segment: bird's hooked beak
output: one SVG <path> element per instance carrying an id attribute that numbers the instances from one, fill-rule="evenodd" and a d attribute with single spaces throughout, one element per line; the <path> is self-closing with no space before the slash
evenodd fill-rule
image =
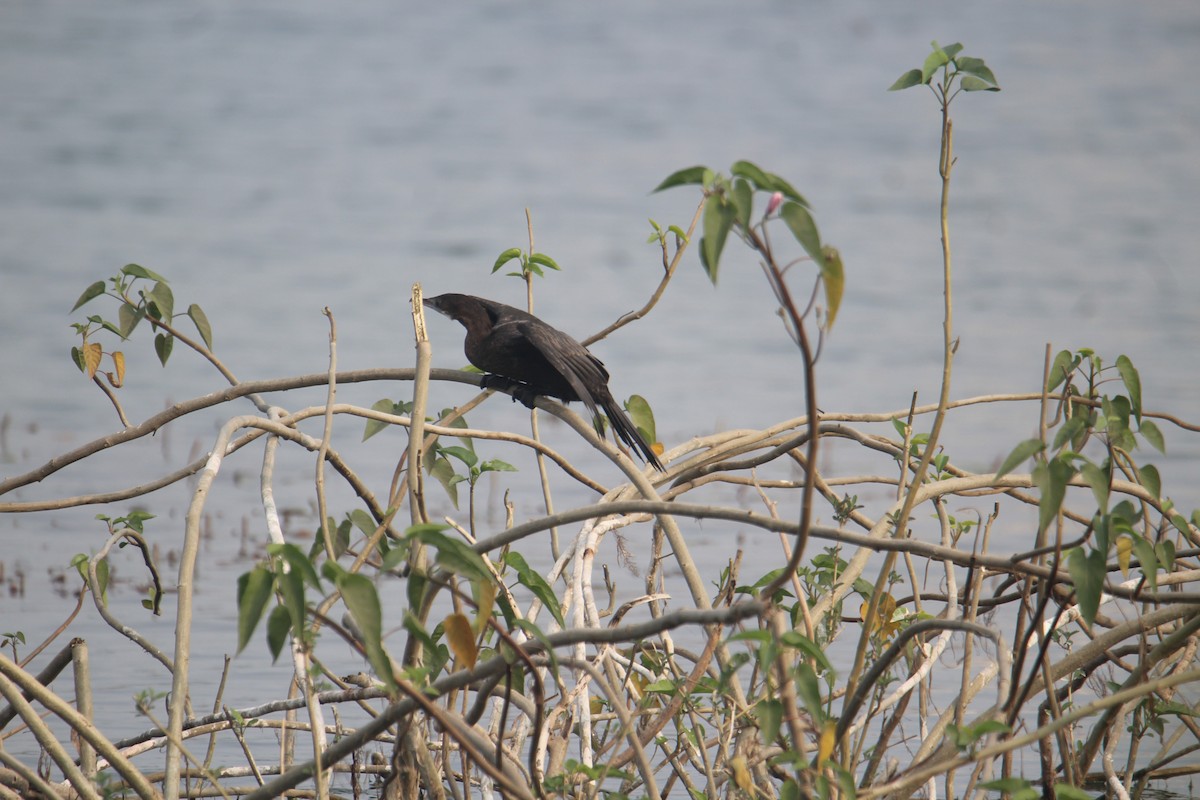
<path id="1" fill-rule="evenodd" d="M 440 297 L 435 297 L 431 298 L 423 298 L 423 305 L 440 313 L 446 315 L 447 313 L 440 303 Z"/>

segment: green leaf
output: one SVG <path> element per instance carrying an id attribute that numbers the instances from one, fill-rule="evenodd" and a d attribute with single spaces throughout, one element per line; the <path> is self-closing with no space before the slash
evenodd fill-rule
<path id="1" fill-rule="evenodd" d="M 1091 420 L 1090 414 L 1082 410 L 1070 418 L 1058 429 L 1052 444 L 1052 449 L 1058 451 L 1066 444 L 1075 442 L 1077 437 L 1086 430 Z"/>
<path id="2" fill-rule="evenodd" d="M 528 260 L 531 265 L 536 264 L 544 266 L 557 271 L 561 271 L 561 269 L 551 257 L 542 253 L 532 253 Z"/>
<path id="3" fill-rule="evenodd" d="M 144 310 L 129 303 L 123 303 L 118 312 L 119 334 L 122 339 L 127 339 L 132 332 L 145 315 Z"/>
<path id="4" fill-rule="evenodd" d="M 444 645 L 440 645 L 435 638 L 428 633 L 412 613 L 406 613 L 404 618 L 403 625 L 410 635 L 420 643 L 426 654 L 426 663 L 430 667 L 429 674 L 436 675 L 441 669 L 442 665 L 448 656 L 448 650 Z M 442 662 L 435 664 L 430 663 L 431 659 Z"/>
<path id="5" fill-rule="evenodd" d="M 491 459 L 479 465 L 479 472 L 482 473 L 496 471 L 514 472 L 519 471 L 516 467 L 500 459 Z"/>
<path id="6" fill-rule="evenodd" d="M 1155 713 L 1161 715 L 1173 715 L 1183 717 L 1200 717 L 1200 711 L 1185 704 L 1175 701 L 1161 701 L 1155 705 Z"/>
<path id="7" fill-rule="evenodd" d="M 362 441 L 365 441 L 386 428 L 390 427 L 390 423 L 373 419 L 368 419 L 365 424 Z M 396 414 L 396 404 L 391 399 L 383 398 L 372 404 L 371 409 L 378 412 L 390 414 Z"/>
<path id="8" fill-rule="evenodd" d="M 1161 498 L 1161 477 L 1156 467 L 1151 464 L 1146 464 L 1138 469 L 1140 483 L 1157 499 Z"/>
<path id="9" fill-rule="evenodd" d="M 541 601 L 543 605 L 554 617 L 560 627 L 566 628 L 559 600 L 553 590 L 540 573 L 530 568 L 522 555 L 514 551 L 510 551 L 504 555 L 503 561 L 514 569 L 517 575 L 519 583 L 527 588 Z"/>
<path id="10" fill-rule="evenodd" d="M 80 296 L 74 305 L 71 310 L 73 312 L 83 305 L 95 298 L 104 294 L 105 288 L 105 281 L 97 281 L 89 286 Z"/>
<path id="11" fill-rule="evenodd" d="M 322 591 L 320 580 L 311 561 L 302 549 L 293 544 L 285 543 L 283 544 L 269 544 L 266 549 L 270 555 L 280 557 L 288 566 L 292 572 L 297 574 L 302 581 L 318 591 Z"/>
<path id="12" fill-rule="evenodd" d="M 750 182 L 757 189 L 767 191 L 775 191 L 768 174 L 750 161 L 740 160 L 733 164 L 730 171 L 733 176 L 743 178 Z"/>
<path id="13" fill-rule="evenodd" d="M 321 575 L 327 580 L 336 584 L 339 579 L 348 572 L 347 570 L 335 561 L 326 559 L 322 562 L 321 569 Z"/>
<path id="14" fill-rule="evenodd" d="M 727 199 L 718 195 L 712 195 L 706 205 L 703 223 L 704 236 L 701 243 L 704 257 L 704 263 L 710 279 L 714 284 L 716 283 L 719 260 L 729 232 L 734 222 L 735 210 L 733 203 Z"/>
<path id="15" fill-rule="evenodd" d="M 976 77 L 998 88 L 998 82 L 991 70 L 987 66 L 982 59 L 965 56 L 954 60 L 959 71 L 968 75 Z"/>
<path id="16" fill-rule="evenodd" d="M 788 202 L 781 207 L 780 215 L 796 239 L 816 264 L 822 265 L 824 261 L 822 254 L 820 238 L 814 221 L 808 211 L 798 203 Z"/>
<path id="17" fill-rule="evenodd" d="M 1080 359 L 1067 350 L 1062 350 L 1055 357 L 1048 378 L 1047 391 L 1052 391 L 1068 377 L 1080 363 Z"/>
<path id="18" fill-rule="evenodd" d="M 1066 783 L 1057 783 L 1053 785 L 1053 792 L 1056 800 L 1093 800 L 1093 795 L 1088 791 Z"/>
<path id="19" fill-rule="evenodd" d="M 289 621 L 289 631 L 295 636 L 300 636 L 304 627 L 306 615 L 306 604 L 302 579 L 295 570 L 287 571 L 280 570 L 276 575 L 276 587 L 282 596 L 283 601 L 282 606 L 287 610 Z"/>
<path id="20" fill-rule="evenodd" d="M 1034 788 L 1029 781 L 1021 778 L 1010 777 L 979 784 L 981 788 L 1007 795 L 1010 800 L 1038 800 L 1041 796 L 1040 792 Z"/>
<path id="21" fill-rule="evenodd" d="M 1044 450 L 1044 444 L 1037 438 L 1025 440 L 1016 446 L 1002 463 L 995 476 L 997 480 L 1007 474 L 1034 455 Z"/>
<path id="22" fill-rule="evenodd" d="M 207 317 L 199 305 L 193 303 L 188 307 L 187 314 L 192 320 L 206 347 L 209 351 L 213 351 L 212 334 L 211 327 Z"/>
<path id="23" fill-rule="evenodd" d="M 363 509 L 359 508 L 351 511 L 348 516 L 355 527 L 365 536 L 373 535 L 378 525 L 374 517 Z"/>
<path id="24" fill-rule="evenodd" d="M 174 337 L 160 333 L 155 336 L 154 344 L 156 353 L 162 365 L 165 366 L 173 348 Z"/>
<path id="25" fill-rule="evenodd" d="M 716 284 L 716 275 L 713 269 L 709 265 L 706 253 L 706 249 L 703 236 L 700 240 L 700 246 L 698 252 L 701 265 L 706 274 L 715 287 Z"/>
<path id="26" fill-rule="evenodd" d="M 1039 502 L 1039 531 L 1045 530 L 1054 519 L 1061 507 L 1067 485 L 1074 473 L 1073 467 L 1061 457 L 1036 466 L 1032 474 L 1034 484 L 1039 488 L 1041 495 Z"/>
<path id="27" fill-rule="evenodd" d="M 428 580 L 424 572 L 414 571 L 409 575 L 405 589 L 410 611 L 421 607 L 424 593 Z M 407 551 L 411 554 L 411 547 L 406 547 L 396 549 L 403 549 Z"/>
<path id="28" fill-rule="evenodd" d="M 1106 459 L 1103 468 L 1087 461 L 1081 465 L 1080 474 L 1090 487 L 1096 500 L 1098 508 L 1102 514 L 1107 511 L 1110 491 L 1111 477 L 1111 462 Z"/>
<path id="29" fill-rule="evenodd" d="M 735 209 L 735 217 L 738 224 L 745 228 L 750 228 L 753 205 L 753 191 L 747 181 L 740 178 L 734 181 L 731 198 Z"/>
<path id="30" fill-rule="evenodd" d="M 395 569 L 407 559 L 408 555 L 408 547 L 402 545 L 385 548 L 385 544 L 387 540 L 386 537 L 380 541 L 380 550 L 387 550 L 380 564 L 379 572 L 389 572 Z"/>
<path id="31" fill-rule="evenodd" d="M 355 622 L 363 638 L 363 644 L 369 661 L 377 676 L 393 691 L 397 688 L 391 662 L 383 646 L 382 639 L 382 611 L 376 587 L 365 575 L 346 572 L 337 581 L 337 587 L 348 610 Z"/>
<path id="32" fill-rule="evenodd" d="M 967 92 L 984 91 L 996 92 L 1000 91 L 1000 87 L 990 84 L 983 80 L 973 75 L 966 75 L 961 78 L 960 83 L 962 90 Z"/>
<path id="33" fill-rule="evenodd" d="M 1106 574 L 1106 561 L 1104 552 L 1096 550 L 1086 553 L 1080 548 L 1073 549 L 1068 558 L 1068 570 L 1075 587 L 1075 593 L 1081 616 L 1088 626 L 1092 626 L 1099 606 Z"/>
<path id="34" fill-rule="evenodd" d="M 795 631 L 787 631 L 779 638 L 784 645 L 798 649 L 809 658 L 815 661 L 824 673 L 834 674 L 835 670 L 825 651 L 809 638 Z"/>
<path id="35" fill-rule="evenodd" d="M 826 718 L 825 710 L 821 702 L 821 695 L 818 677 L 808 662 L 802 661 L 796 666 L 796 687 L 799 695 L 805 707 L 815 722 L 820 723 Z"/>
<path id="36" fill-rule="evenodd" d="M 460 460 L 468 467 L 474 467 L 478 462 L 478 456 L 472 451 L 465 447 L 453 446 L 440 447 L 440 454 L 447 456 L 452 456 Z"/>
<path id="37" fill-rule="evenodd" d="M 767 747 L 772 746 L 778 737 L 783 717 L 783 704 L 780 700 L 767 699 L 759 702 L 754 708 L 762 744 Z"/>
<path id="38" fill-rule="evenodd" d="M 276 605 L 268 616 L 267 627 L 267 641 L 273 660 L 277 660 L 284 646 L 288 641 L 292 623 L 290 614 L 284 605 Z"/>
<path id="39" fill-rule="evenodd" d="M 1138 433 L 1159 452 L 1165 454 L 1165 443 L 1161 432 L 1155 423 L 1148 419 L 1142 419 L 1139 426 Z"/>
<path id="40" fill-rule="evenodd" d="M 122 268 L 121 273 L 136 278 L 141 278 L 156 281 L 154 282 L 165 283 L 167 279 L 148 269 L 135 264 L 129 264 Z"/>
<path id="41" fill-rule="evenodd" d="M 1168 539 L 1160 542 L 1154 547 L 1155 554 L 1158 561 L 1164 570 L 1169 573 L 1173 571 L 1175 566 L 1176 549 L 1174 543 Z M 1179 515 L 1174 516 L 1179 517 Z"/>
<path id="42" fill-rule="evenodd" d="M 161 281 L 156 283 L 153 289 L 146 295 L 148 300 L 153 303 L 159 313 L 155 316 L 152 312 L 151 315 L 169 321 L 173 318 L 173 308 L 174 302 L 173 293 L 167 283 Z"/>
<path id="43" fill-rule="evenodd" d="M 657 442 L 655 418 L 650 404 L 640 395 L 634 394 L 623 405 L 635 426 L 646 441 L 652 445 Z"/>
<path id="44" fill-rule="evenodd" d="M 975 724 L 972 728 L 977 737 L 981 738 L 993 733 L 1007 733 L 1011 730 L 1009 726 L 998 720 L 992 719 L 988 719 Z"/>
<path id="45" fill-rule="evenodd" d="M 493 274 L 498 271 L 511 260 L 520 258 L 522 251 L 518 248 L 513 247 L 506 250 L 501 253 L 496 260 L 492 269 Z"/>
<path id="46" fill-rule="evenodd" d="M 1110 442 L 1115 446 L 1128 451 L 1133 449 L 1137 444 L 1129 425 L 1132 408 L 1129 399 L 1121 394 L 1111 398 L 1102 398 L 1102 412 L 1107 419 L 1106 432 Z"/>
<path id="47" fill-rule="evenodd" d="M 843 266 L 839 251 L 835 247 L 826 246 L 821 249 L 822 257 L 819 261 L 825 292 L 827 311 L 825 327 L 827 331 L 831 328 L 838 312 L 844 289 L 844 273 Z"/>
<path id="48" fill-rule="evenodd" d="M 333 557 L 335 560 L 340 558 L 349 548 L 352 524 L 350 520 L 346 519 L 332 529 L 334 533 L 331 544 L 333 552 Z M 330 517 L 330 523 L 334 519 Z"/>
<path id="49" fill-rule="evenodd" d="M 708 168 L 703 166 L 694 166 L 676 171 L 663 180 L 651 193 L 654 193 L 678 186 L 685 185 L 704 185 L 705 174 L 708 172 Z"/>
<path id="50" fill-rule="evenodd" d="M 237 586 L 238 626 L 238 639 L 237 654 L 244 649 L 263 614 L 267 602 L 272 595 L 273 583 L 273 574 L 268 570 L 260 566 L 240 576 Z"/>
<path id="51" fill-rule="evenodd" d="M 98 588 L 99 593 L 103 601 L 107 604 L 106 592 L 109 581 L 110 571 L 110 566 L 108 558 L 104 558 L 97 561 L 96 566 L 96 574 L 98 583 L 98 587 L 93 587 L 94 589 Z M 83 569 L 87 570 L 86 560 Z"/>
<path id="52" fill-rule="evenodd" d="M 949 55 L 935 43 L 933 51 L 925 59 L 921 72 L 921 83 L 929 83 L 934 73 L 939 69 L 949 63 L 950 59 Z"/>
<path id="53" fill-rule="evenodd" d="M 756 643 L 760 645 L 764 645 L 772 641 L 773 635 L 770 631 L 759 629 L 747 629 L 734 634 L 728 637 L 726 641 L 728 642 L 747 641 Z"/>
<path id="54" fill-rule="evenodd" d="M 1133 415 L 1140 423 L 1142 412 L 1142 400 L 1140 378 L 1139 374 L 1129 358 L 1124 355 L 1119 355 L 1116 361 L 1116 367 L 1129 394 L 1129 399 Z"/>
<path id="55" fill-rule="evenodd" d="M 436 562 L 445 569 L 470 580 L 491 581 L 491 574 L 481 556 L 463 541 L 449 537 L 438 530 L 423 525 L 410 527 L 406 532 L 407 536 L 437 550 Z"/>
<path id="56" fill-rule="evenodd" d="M 1149 588 L 1154 592 L 1157 588 L 1157 574 L 1159 567 L 1157 555 L 1154 546 L 1142 536 L 1133 533 L 1131 537 L 1133 551 L 1140 563 L 1140 567 Z"/>
<path id="57" fill-rule="evenodd" d="M 427 469 L 429 475 L 437 480 L 443 487 L 454 506 L 458 509 L 458 500 L 457 483 L 461 481 L 461 476 L 457 476 L 453 466 L 447 458 L 435 456 Z"/>
<path id="58" fill-rule="evenodd" d="M 799 800 L 806 795 L 801 794 L 799 787 L 794 778 L 788 778 L 779 788 L 779 796 L 780 800 Z M 691 789 L 693 800 L 707 800 L 708 795 L 696 789 Z M 847 798 L 853 795 L 846 794 Z"/>
<path id="59" fill-rule="evenodd" d="M 132 529 L 140 533 L 144 533 L 144 522 L 151 519 L 155 518 L 156 515 L 142 510 L 134 510 L 124 517 L 125 524 Z"/>
<path id="60" fill-rule="evenodd" d="M 920 69 L 913 69 L 901 75 L 889 88 L 888 91 L 897 91 L 902 90 L 927 83 L 927 80 Z"/>
<path id="61" fill-rule="evenodd" d="M 941 48 L 940 48 L 946 55 L 948 57 L 953 60 L 957 55 L 963 49 L 963 45 L 960 43 L 954 43 Z M 932 45 L 936 50 L 938 47 L 937 42 L 933 42 Z"/>
<path id="62" fill-rule="evenodd" d="M 810 206 L 803 196 L 787 181 L 783 178 L 773 173 L 765 173 L 765 183 L 761 188 L 766 191 L 775 192 L 780 192 L 785 198 L 793 201 L 806 208 Z"/>

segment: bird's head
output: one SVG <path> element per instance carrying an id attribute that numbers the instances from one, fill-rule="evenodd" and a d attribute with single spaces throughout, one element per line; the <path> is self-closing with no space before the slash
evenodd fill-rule
<path id="1" fill-rule="evenodd" d="M 422 299 L 425 306 L 453 319 L 460 319 L 463 295 L 453 294 L 443 294 L 438 296 Z"/>
<path id="2" fill-rule="evenodd" d="M 495 322 L 491 309 L 492 305 L 482 299 L 468 295 L 453 293 L 448 293 L 423 300 L 424 305 L 462 324 L 470 331 L 478 333 L 486 333 Z"/>

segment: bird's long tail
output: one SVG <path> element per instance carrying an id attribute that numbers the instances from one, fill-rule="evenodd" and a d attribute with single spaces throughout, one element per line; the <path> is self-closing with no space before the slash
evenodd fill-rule
<path id="1" fill-rule="evenodd" d="M 648 463 L 661 472 L 666 470 L 650 444 L 646 442 L 636 427 L 616 401 L 611 397 L 602 403 L 603 409 L 617 437 L 630 448 L 638 452 L 644 459 Z"/>

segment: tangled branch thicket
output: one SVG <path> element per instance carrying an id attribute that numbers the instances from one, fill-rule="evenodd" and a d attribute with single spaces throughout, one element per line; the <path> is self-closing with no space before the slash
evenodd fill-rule
<path id="1" fill-rule="evenodd" d="M 1083 795 L 1083 786 L 1121 797 L 1141 795 L 1151 782 L 1194 774 L 1200 738 L 1194 692 L 1200 680 L 1200 516 L 1185 517 L 1162 492 L 1158 470 L 1134 458 L 1140 443 L 1164 446 L 1156 421 L 1193 435 L 1198 427 L 1143 406 L 1139 374 L 1123 356 L 1110 366 L 1090 351 L 1047 353 L 1042 388 L 1029 393 L 952 400 L 949 390 L 952 342 L 948 227 L 942 230 L 946 272 L 945 375 L 938 403 L 870 414 L 818 412 L 815 365 L 841 296 L 841 258 L 818 238 L 802 197 L 779 177 L 740 161 L 726 178 L 699 167 L 674 174 L 662 186 L 699 185 L 703 196 L 689 230 L 657 228 L 664 277 L 643 308 L 603 330 L 605 336 L 653 311 L 702 222 L 702 261 L 713 277 L 729 232 L 758 256 L 806 370 L 805 414 L 763 428 L 697 436 L 664 452 L 665 474 L 644 471 L 565 406 L 540 399 L 530 435 L 469 428 L 464 417 L 492 392 L 439 415 L 425 411 L 430 382 L 480 383 L 477 374 L 431 368 L 418 287 L 414 287 L 415 368 L 338 372 L 332 314 L 328 373 L 242 383 L 214 357 L 204 312 L 188 309 L 203 343 L 179 332 L 166 279 L 133 264 L 79 301 L 113 296 L 122 310 L 119 323 L 88 322 L 77 358 L 121 412 L 117 395 L 99 379 L 101 329 L 126 337 L 143 320 L 160 336 L 202 353 L 231 384 L 0 482 L 0 497 L 199 412 L 252 398 L 257 414 L 228 413 L 208 455 L 144 485 L 44 502 L 0 502 L 0 512 L 36 513 L 132 500 L 187 479 L 193 480 L 176 581 L 174 651 L 162 652 L 107 607 L 105 591 L 111 547 L 124 542 L 142 551 L 155 586 L 162 585 L 142 513 L 108 519 L 108 545 L 79 565 L 84 589 L 105 621 L 161 665 L 169 712 L 159 720 L 148 697 L 139 706 L 153 726 L 142 735 L 114 742 L 90 710 L 86 643 L 75 639 L 35 675 L 31 657 L 0 655 L 1 796 L 213 796 L 554 797 L 850 797 Z M 264 626 L 269 649 L 292 660 L 291 685 L 257 707 L 196 712 L 190 676 L 228 668 L 228 658 L 192 646 L 192 600 L 201 524 L 218 473 L 261 452 L 261 516 L 272 539 L 267 556 L 238 580 L 240 648 Z M 503 438 L 536 455 L 547 510 L 568 481 L 598 497 L 588 504 L 498 525 L 476 522 L 475 482 L 507 464 L 480 461 L 472 443 Z M 1041 428 L 993 472 L 970 472 L 954 461 L 939 435 L 946 417 L 983 404 L 1018 404 Z M 274 496 L 280 445 L 314 453 L 321 534 L 308 551 L 287 539 Z M 738 552 L 718 574 L 703 574 L 684 534 L 702 522 L 755 531 L 756 564 L 769 537 L 778 537 L 780 569 L 747 577 Z M 334 420 L 345 415 L 408 430 L 409 446 L 389 477 L 361 472 L 340 453 Z M 780 219 L 817 268 L 826 304 L 799 308 L 767 226 Z M 605 487 L 598 466 L 571 462 L 538 439 L 538 412 L 557 416 L 623 472 L 624 483 Z M 338 384 L 411 381 L 412 400 L 362 407 L 335 402 Z M 470 521 L 459 528 L 431 520 L 429 492 L 469 489 Z M 605 540 L 647 565 L 638 591 L 614 582 L 598 553 Z M 818 468 L 818 446 L 852 453 L 873 472 L 851 475 Z M 328 481 L 341 481 L 360 499 L 340 523 L 325 505 Z M 372 672 L 338 676 L 325 665 L 330 650 L 361 654 Z M 329 393 L 321 406 L 288 411 L 290 392 L 323 384 Z M 401 612 L 381 605 L 380 586 L 404 585 L 403 628 L 389 635 Z M 953 162 L 949 116 L 944 114 L 941 174 L 946 188 Z M 549 263 L 531 245 L 519 273 L 528 281 Z M 213 742 L 246 755 L 243 765 L 215 766 Z M 14 741 L 45 754 L 37 763 L 12 756 Z M 757 221 L 749 205 L 758 191 L 771 197 Z M 65 691 L 54 679 L 73 662 L 75 682 Z M 275 763 L 263 765 L 264 742 L 278 742 Z M 308 418 L 324 421 L 319 436 L 300 429 Z"/>

